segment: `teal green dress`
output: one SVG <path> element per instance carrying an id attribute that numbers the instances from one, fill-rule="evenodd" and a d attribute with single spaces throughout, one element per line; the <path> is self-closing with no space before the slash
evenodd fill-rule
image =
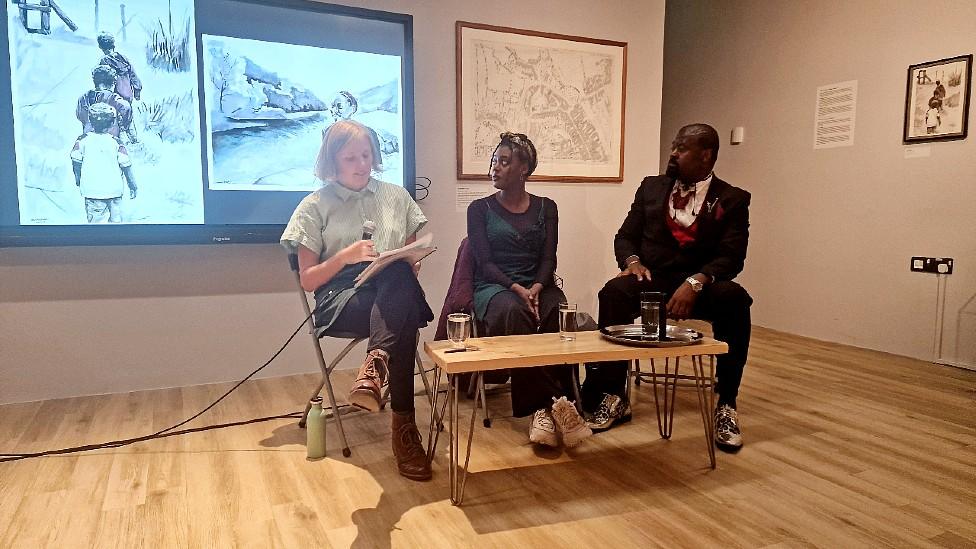
<path id="1" fill-rule="evenodd" d="M 534 283 L 545 242 L 545 225 L 544 214 L 546 207 L 539 207 L 538 220 L 527 230 L 520 233 L 490 207 L 486 214 L 486 232 L 493 263 L 514 282 L 528 288 Z M 498 293 L 509 289 L 495 283 L 482 280 L 476 273 L 474 288 L 474 303 L 476 316 L 480 320 L 484 320 L 490 300 Z"/>

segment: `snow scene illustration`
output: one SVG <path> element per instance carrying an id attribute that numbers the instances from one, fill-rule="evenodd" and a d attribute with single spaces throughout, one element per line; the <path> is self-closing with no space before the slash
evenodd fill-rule
<path id="1" fill-rule="evenodd" d="M 209 35 L 203 34 L 204 93 L 207 107 L 207 126 L 211 145 L 208 151 L 209 187 L 214 190 L 313 191 L 321 185 L 312 170 L 324 130 L 337 120 L 350 117 L 372 128 L 379 138 L 384 170 L 378 178 L 402 186 L 401 60 L 398 56 L 384 55 Z"/>
<path id="2" fill-rule="evenodd" d="M 38 2 L 16 1 L 7 6 L 20 222 L 24 225 L 65 225 L 107 222 L 146 224 L 202 223 L 204 215 L 199 111 L 192 0 L 61 0 L 41 2 L 46 10 L 36 9 Z"/>

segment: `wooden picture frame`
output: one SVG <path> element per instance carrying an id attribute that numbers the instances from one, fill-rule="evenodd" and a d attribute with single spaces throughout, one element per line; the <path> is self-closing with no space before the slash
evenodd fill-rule
<path id="1" fill-rule="evenodd" d="M 903 135 L 903 142 L 907 144 L 912 143 L 963 139 L 967 138 L 970 99 L 973 55 L 969 54 L 908 66 L 905 113 Z"/>
<path id="2" fill-rule="evenodd" d="M 456 33 L 457 178 L 463 180 L 487 180 L 492 154 L 502 132 L 509 131 L 527 134 L 538 150 L 539 164 L 531 179 L 537 181 L 583 182 L 622 182 L 623 174 L 627 43 L 457 21 Z"/>

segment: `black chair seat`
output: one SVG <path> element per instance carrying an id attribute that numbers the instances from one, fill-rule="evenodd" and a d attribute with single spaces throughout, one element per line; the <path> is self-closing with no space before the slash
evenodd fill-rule
<path id="1" fill-rule="evenodd" d="M 359 339 L 368 337 L 368 334 L 366 335 L 359 334 L 352 332 L 343 331 L 326 328 L 315 328 L 313 333 L 316 338 L 328 337 L 344 339 Z"/>

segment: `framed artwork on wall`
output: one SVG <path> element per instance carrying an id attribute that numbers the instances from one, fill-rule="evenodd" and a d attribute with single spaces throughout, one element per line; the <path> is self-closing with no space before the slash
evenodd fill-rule
<path id="1" fill-rule="evenodd" d="M 627 43 L 457 21 L 456 31 L 457 178 L 468 180 L 487 180 L 491 157 L 502 133 L 508 131 L 527 134 L 538 150 L 539 164 L 531 179 L 538 181 L 619 182 L 623 180 L 625 87 Z"/>
<path id="2" fill-rule="evenodd" d="M 973 55 L 969 54 L 940 60 L 911 65 L 908 69 L 903 141 L 909 143 L 961 139 L 966 139 L 968 131 L 968 117 L 970 98 Z"/>

